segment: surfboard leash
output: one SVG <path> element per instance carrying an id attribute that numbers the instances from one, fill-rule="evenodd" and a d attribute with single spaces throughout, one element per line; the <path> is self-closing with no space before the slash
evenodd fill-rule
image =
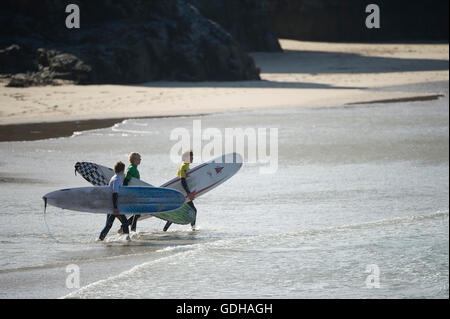
<path id="1" fill-rule="evenodd" d="M 44 222 L 46 226 L 47 230 L 48 233 L 50 237 L 58 243 L 62 243 L 60 241 L 55 238 L 51 232 L 50 228 L 47 222 L 46 217 L 47 200 L 47 198 L 45 197 L 43 197 L 44 203 L 44 215 L 43 213 L 44 218 Z"/>

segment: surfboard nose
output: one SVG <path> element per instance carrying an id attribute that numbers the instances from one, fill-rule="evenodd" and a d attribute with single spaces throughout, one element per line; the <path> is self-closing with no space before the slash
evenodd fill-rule
<path id="1" fill-rule="evenodd" d="M 221 163 L 232 164 L 238 164 L 242 165 L 243 161 L 243 157 L 238 153 L 234 152 L 232 153 L 228 153 L 223 155 L 221 159 Z"/>
<path id="2" fill-rule="evenodd" d="M 238 153 L 233 153 L 235 157 L 234 156 L 234 160 L 235 158 L 234 163 L 239 164 L 241 164 L 242 166 L 243 161 L 243 157 Z"/>

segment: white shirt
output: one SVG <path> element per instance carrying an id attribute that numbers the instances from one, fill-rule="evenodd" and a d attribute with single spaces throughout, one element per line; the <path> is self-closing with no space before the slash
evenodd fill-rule
<path id="1" fill-rule="evenodd" d="M 115 174 L 110 180 L 109 185 L 112 189 L 113 193 L 118 193 L 119 191 L 120 186 L 122 186 L 122 181 L 120 175 L 121 174 Z"/>

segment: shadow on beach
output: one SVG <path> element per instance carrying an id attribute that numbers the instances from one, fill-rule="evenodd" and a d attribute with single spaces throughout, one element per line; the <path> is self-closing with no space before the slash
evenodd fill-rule
<path id="1" fill-rule="evenodd" d="M 386 57 L 366 56 L 354 53 L 312 51 L 290 50 L 284 50 L 284 53 L 268 53 L 256 52 L 251 54 L 255 60 L 257 66 L 261 68 L 261 73 L 272 74 L 307 74 L 311 75 L 330 74 L 358 74 L 371 73 L 376 74 L 383 73 L 406 72 L 437 71 L 449 70 L 449 60 L 429 59 L 405 58 Z M 336 86 L 318 83 L 302 82 L 282 82 L 276 81 L 263 80 L 259 81 L 249 81 L 221 82 L 217 81 L 195 82 L 179 82 L 159 81 L 132 85 L 143 87 L 179 87 L 183 88 L 194 87 L 244 88 L 292 88 L 315 89 L 365 89 L 361 87 Z"/>
<path id="2" fill-rule="evenodd" d="M 366 56 L 354 53 L 311 51 L 285 50 L 283 54 L 255 53 L 255 59 L 268 57 L 272 62 L 267 64 L 261 71 L 265 73 L 306 73 L 311 74 L 354 73 L 380 73 L 403 72 L 436 71 L 445 70 L 449 69 L 449 60 L 425 59 Z"/>
<path id="3" fill-rule="evenodd" d="M 265 79 L 257 81 L 235 81 L 213 82 L 209 81 L 205 82 L 171 82 L 167 81 L 151 82 L 133 85 L 137 87 L 159 87 L 164 88 L 168 87 L 173 88 L 191 88 L 206 87 L 229 88 L 261 88 L 284 89 L 288 88 L 299 89 L 364 89 L 364 87 L 338 86 L 335 86 L 327 84 L 307 82 L 287 82 L 264 80 Z"/>

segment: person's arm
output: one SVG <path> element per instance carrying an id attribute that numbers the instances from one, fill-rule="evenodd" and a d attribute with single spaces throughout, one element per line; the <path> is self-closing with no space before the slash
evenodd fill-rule
<path id="1" fill-rule="evenodd" d="M 113 198 L 114 215 L 119 215 L 118 204 L 118 193 L 113 193 L 112 199 Z"/>
<path id="2" fill-rule="evenodd" d="M 118 204 L 118 194 L 120 189 L 120 185 L 121 183 L 120 179 L 115 179 L 112 185 L 112 189 L 113 195 L 112 193 L 113 209 L 114 207 L 113 213 L 115 216 L 119 215 Z"/>
<path id="3" fill-rule="evenodd" d="M 187 179 L 183 177 L 182 179 L 181 177 L 181 183 L 184 189 L 188 195 L 191 193 L 187 184 L 186 180 Z"/>
<path id="4" fill-rule="evenodd" d="M 194 194 L 191 193 L 187 184 L 186 179 L 187 178 L 182 177 L 181 179 L 181 183 L 183 187 L 187 194 L 187 197 L 191 200 L 195 199 L 194 198 Z"/>
<path id="5" fill-rule="evenodd" d="M 123 186 L 128 186 L 129 182 L 130 181 L 132 177 L 131 170 L 132 169 L 128 168 L 126 176 L 124 177 Z"/>

